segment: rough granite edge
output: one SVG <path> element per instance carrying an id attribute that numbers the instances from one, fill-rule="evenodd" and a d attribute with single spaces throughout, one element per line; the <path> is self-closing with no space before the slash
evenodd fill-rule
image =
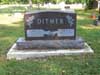
<path id="1" fill-rule="evenodd" d="M 16 41 L 17 47 L 19 50 L 22 49 L 80 49 L 84 48 L 84 40 L 80 37 L 78 37 L 74 40 L 69 40 L 65 39 L 59 40 L 33 40 L 29 41 L 31 40 L 26 41 L 23 37 L 21 37 Z"/>

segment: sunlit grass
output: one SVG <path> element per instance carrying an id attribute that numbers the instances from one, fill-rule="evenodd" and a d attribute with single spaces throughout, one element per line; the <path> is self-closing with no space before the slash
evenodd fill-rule
<path id="1" fill-rule="evenodd" d="M 84 20 L 86 18 L 83 16 L 77 16 L 77 19 Z"/>
<path id="2" fill-rule="evenodd" d="M 0 15 L 0 24 L 1 24 L 9 26 L 19 26 L 19 24 L 15 25 L 14 23 L 18 23 L 17 22 L 22 20 L 23 18 L 23 14 L 19 13 L 14 13 L 16 14 L 10 14 L 12 15 L 7 14 L 4 14 Z"/>

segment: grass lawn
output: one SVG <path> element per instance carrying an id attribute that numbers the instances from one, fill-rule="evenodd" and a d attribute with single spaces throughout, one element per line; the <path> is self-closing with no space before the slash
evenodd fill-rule
<path id="1" fill-rule="evenodd" d="M 0 75 L 100 75 L 100 26 L 96 26 L 98 27 L 92 25 L 92 21 L 90 17 L 90 16 L 93 11 L 94 10 L 88 11 L 77 10 L 77 34 L 78 36 L 82 36 L 87 43 L 92 47 L 95 53 L 92 55 L 89 54 L 89 55 L 86 54 L 74 56 L 63 56 L 55 57 L 57 56 L 51 57 L 49 57 L 41 59 L 30 59 L 18 61 L 16 60 L 7 60 L 6 58 L 6 54 L 8 50 L 11 46 L 17 39 L 19 37 L 24 37 L 24 26 L 22 16 L 18 17 L 17 15 L 17 17 L 12 13 L 11 12 L 12 9 L 8 11 L 6 10 L 8 9 L 2 9 L 1 13 L 0 14 Z M 4 10 L 8 12 L 2 13 Z M 23 8 L 22 13 L 24 10 Z M 19 9 L 18 7 L 17 11 Z M 61 73 L 64 72 L 64 74 Z"/>

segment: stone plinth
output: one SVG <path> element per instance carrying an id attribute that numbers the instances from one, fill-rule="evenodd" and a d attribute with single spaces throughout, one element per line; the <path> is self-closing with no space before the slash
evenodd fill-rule
<path id="1" fill-rule="evenodd" d="M 24 49 L 22 50 L 27 49 L 80 49 L 84 48 L 84 42 L 82 38 L 78 37 L 74 40 L 68 40 L 64 39 L 60 40 L 34 40 L 28 41 L 30 40 L 26 40 L 23 38 L 19 38 L 16 43 L 17 47 L 19 50 Z"/>
<path id="2" fill-rule="evenodd" d="M 28 49 L 25 50 L 21 49 L 23 50 L 18 50 L 16 44 L 16 42 L 10 49 L 7 54 L 7 59 L 15 59 L 20 60 L 30 58 L 38 58 L 36 57 L 40 58 L 43 57 L 52 56 L 65 55 L 76 55 L 89 53 L 93 53 L 93 51 L 87 43 L 84 43 L 85 47 L 82 49 L 51 49 L 43 50 L 45 49 L 37 50 L 39 49 L 31 50 L 26 50 Z"/>

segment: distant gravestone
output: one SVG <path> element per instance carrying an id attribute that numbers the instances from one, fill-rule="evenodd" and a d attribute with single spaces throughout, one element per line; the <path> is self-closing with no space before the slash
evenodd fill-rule
<path id="1" fill-rule="evenodd" d="M 70 12 L 72 11 L 68 12 L 60 11 L 56 10 L 52 10 L 46 11 L 48 10 L 43 11 L 44 10 L 35 12 L 30 13 L 32 12 L 25 13 L 24 17 L 25 25 L 25 32 L 26 40 L 30 40 L 43 39 L 75 39 L 76 37 L 76 16 L 75 12 Z"/>

